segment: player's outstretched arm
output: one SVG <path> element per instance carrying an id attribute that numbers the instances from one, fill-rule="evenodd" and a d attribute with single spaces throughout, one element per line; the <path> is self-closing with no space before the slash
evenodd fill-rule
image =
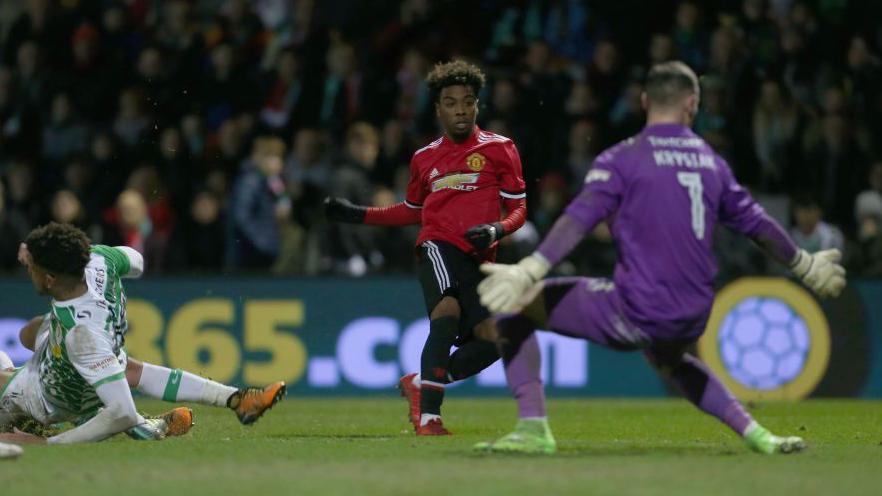
<path id="1" fill-rule="evenodd" d="M 842 254 L 837 249 L 827 250 L 811 254 L 798 248 L 792 239 L 780 224 L 768 215 L 762 207 L 752 197 L 747 190 L 737 183 L 727 165 L 723 163 L 720 169 L 725 183 L 720 209 L 720 219 L 724 225 L 749 237 L 771 257 L 789 268 L 805 285 L 822 298 L 838 296 L 846 285 L 846 271 L 839 263 Z"/>
<path id="2" fill-rule="evenodd" d="M 99 385 L 95 390 L 105 406 L 94 417 L 85 423 L 75 428 L 52 437 L 46 441 L 50 444 L 64 444 L 100 441 L 136 426 L 145 420 L 137 412 L 131 393 L 123 375 L 114 380 Z"/>
<path id="3" fill-rule="evenodd" d="M 336 222 L 385 226 L 403 226 L 421 223 L 421 212 L 419 208 L 412 207 L 405 202 L 398 203 L 387 207 L 368 207 L 356 205 L 345 199 L 329 197 L 325 199 L 324 203 L 326 218 L 332 222 Z"/>

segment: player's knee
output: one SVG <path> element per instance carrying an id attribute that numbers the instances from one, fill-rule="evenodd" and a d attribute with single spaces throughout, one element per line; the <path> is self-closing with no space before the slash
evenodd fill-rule
<path id="1" fill-rule="evenodd" d="M 143 363 L 133 358 L 128 358 L 127 361 L 125 375 L 126 373 L 126 379 L 129 387 L 134 388 L 139 385 L 141 376 L 143 369 Z"/>
<path id="2" fill-rule="evenodd" d="M 444 296 L 431 312 L 430 318 L 434 320 L 443 317 L 450 317 L 459 318 L 461 313 L 460 305 L 456 298 L 449 296 Z"/>

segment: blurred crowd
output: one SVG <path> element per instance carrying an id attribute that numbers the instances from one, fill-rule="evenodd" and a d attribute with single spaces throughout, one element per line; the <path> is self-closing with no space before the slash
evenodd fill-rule
<path id="1" fill-rule="evenodd" d="M 321 202 L 326 195 L 342 196 L 360 204 L 387 205 L 403 200 L 411 154 L 439 134 L 424 76 L 434 63 L 457 57 L 481 64 L 489 78 L 481 96 L 479 126 L 515 139 L 522 156 L 528 188 L 529 224 L 506 240 L 500 257 L 511 260 L 531 250 L 578 189 L 596 153 L 642 128 L 641 82 L 650 64 L 676 58 L 689 63 L 701 75 L 703 103 L 694 128 L 730 161 L 737 176 L 807 250 L 841 247 L 852 275 L 882 276 L 882 22 L 882 2 L 835 0 L 599 1 L 531 0 L 25 0 L 0 3 L 0 271 L 16 271 L 16 246 L 30 228 L 50 220 L 77 224 L 100 243 L 129 245 L 145 253 L 150 273 L 269 271 L 279 274 L 370 274 L 412 270 L 414 230 L 329 225 L 322 219 Z M 776 270 L 745 239 L 720 231 L 717 243 L 723 276 Z M 607 227 L 601 224 L 562 270 L 607 273 L 616 259 Z"/>

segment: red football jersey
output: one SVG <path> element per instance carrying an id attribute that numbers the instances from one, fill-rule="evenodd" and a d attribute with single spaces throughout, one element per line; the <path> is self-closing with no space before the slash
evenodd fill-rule
<path id="1" fill-rule="evenodd" d="M 475 225 L 498 222 L 501 216 L 501 207 L 503 199 L 524 199 L 526 195 L 519 154 L 512 140 L 503 136 L 481 130 L 476 126 L 472 135 L 464 143 L 455 143 L 445 135 L 415 152 L 410 163 L 411 176 L 405 202 L 410 208 L 422 208 L 422 228 L 417 240 L 417 246 L 428 240 L 439 240 L 451 243 L 467 253 L 476 254 L 475 250 L 465 237 L 466 231 Z M 493 254 L 481 254 L 484 259 Z"/>

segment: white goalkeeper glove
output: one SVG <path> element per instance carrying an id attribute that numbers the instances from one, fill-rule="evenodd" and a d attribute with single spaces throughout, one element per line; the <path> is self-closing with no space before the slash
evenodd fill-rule
<path id="1" fill-rule="evenodd" d="M 820 297 L 824 298 L 839 296 L 846 284 L 846 271 L 839 263 L 842 253 L 837 249 L 830 249 L 810 254 L 804 250 L 799 250 L 790 265 L 791 271 L 802 280 L 804 284 Z"/>
<path id="2" fill-rule="evenodd" d="M 478 285 L 478 292 L 482 304 L 492 313 L 512 313 L 520 311 L 523 304 L 522 300 L 525 294 L 540 280 L 547 274 L 551 267 L 548 261 L 541 254 L 535 253 L 513 265 L 486 263 L 481 265 L 481 271 L 488 276 Z"/>

